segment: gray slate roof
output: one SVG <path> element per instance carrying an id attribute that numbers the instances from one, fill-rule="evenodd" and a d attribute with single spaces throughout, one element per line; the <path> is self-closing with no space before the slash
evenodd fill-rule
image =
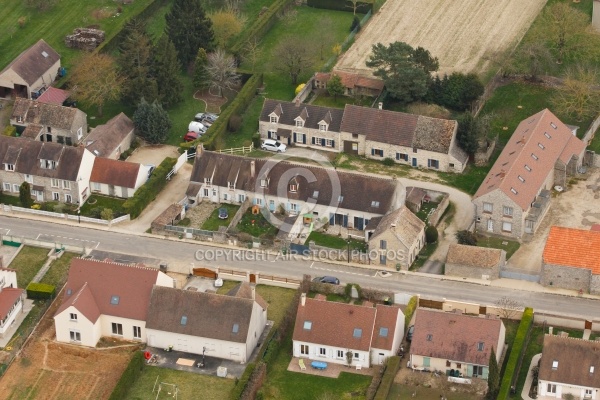
<path id="1" fill-rule="evenodd" d="M 85 140 L 86 148 L 97 156 L 105 157 L 114 151 L 117 147 L 134 128 L 134 122 L 122 112 L 114 117 L 105 124 L 98 126 L 92 130 Z"/>
<path id="2" fill-rule="evenodd" d="M 556 336 L 546 334 L 544 337 L 542 355 L 539 372 L 539 379 L 542 380 L 586 387 L 600 388 L 600 341 L 591 341 L 582 339 Z M 554 360 L 558 363 L 557 367 L 553 370 L 553 364 Z M 595 367 L 592 373 L 590 367 Z"/>
<path id="3" fill-rule="evenodd" d="M 319 129 L 318 123 L 321 121 L 329 122 L 328 131 L 340 132 L 340 126 L 344 112 L 340 109 L 318 106 L 301 103 L 297 106 L 292 102 L 281 101 L 277 100 L 265 99 L 260 117 L 260 121 L 270 122 L 270 113 L 279 114 L 279 124 L 296 126 L 295 118 L 302 116 L 306 118 L 304 125 L 306 128 Z"/>
<path id="4" fill-rule="evenodd" d="M 17 74 L 31 86 L 37 80 L 51 67 L 60 59 L 60 55 L 49 45 L 41 38 L 38 42 L 23 52 L 6 67 L 0 73 L 1 74 L 10 68 L 17 73 Z"/>
<path id="5" fill-rule="evenodd" d="M 74 120 L 77 114 L 83 112 L 75 108 L 61 106 L 56 104 L 42 103 L 36 101 L 23 98 L 16 98 L 11 119 L 15 119 L 20 124 L 37 124 L 65 130 L 71 129 Z"/>

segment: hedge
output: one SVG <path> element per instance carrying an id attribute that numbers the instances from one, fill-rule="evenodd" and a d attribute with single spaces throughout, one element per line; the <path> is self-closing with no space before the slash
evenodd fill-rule
<path id="1" fill-rule="evenodd" d="M 293 0 L 275 0 L 265 13 L 260 16 L 250 27 L 239 34 L 230 48 L 230 52 L 238 56 L 243 52 L 243 49 L 247 42 L 253 40 L 260 41 L 263 37 L 278 20 L 278 15 L 287 7 L 293 4 Z"/>
<path id="2" fill-rule="evenodd" d="M 133 197 L 129 198 L 124 202 L 122 207 L 125 213 L 130 215 L 131 220 L 137 218 L 141 213 L 156 197 L 159 192 L 165 187 L 168 182 L 166 178 L 169 173 L 173 168 L 177 160 L 169 157 L 164 159 L 162 163 L 156 168 L 151 176 L 144 185 L 137 189 Z"/>
<path id="3" fill-rule="evenodd" d="M 120 400 L 126 398 L 130 387 L 132 387 L 143 371 L 145 367 L 145 362 L 144 353 L 141 351 L 136 351 L 133 356 L 114 389 L 109 398 L 109 400 Z"/>
<path id="4" fill-rule="evenodd" d="M 252 363 L 248 363 L 246 368 L 239 380 L 237 380 L 236 384 L 231 392 L 229 396 L 231 400 L 238 400 L 241 396 L 245 388 L 249 381 L 250 377 L 255 369 L 257 364 L 250 362 Z"/>
<path id="5" fill-rule="evenodd" d="M 410 322 L 415 311 L 418 305 L 418 298 L 417 296 L 413 296 L 409 301 L 406 307 L 404 312 L 405 316 L 405 329 L 407 329 Z"/>
<path id="6" fill-rule="evenodd" d="M 226 134 L 231 115 L 241 115 L 246 109 L 255 96 L 257 90 L 262 84 L 262 74 L 254 74 L 248 79 L 243 87 L 229 106 L 222 111 L 217 120 L 213 123 L 202 137 L 194 141 L 180 144 L 180 147 L 185 149 L 196 145 L 201 142 L 207 150 L 215 150 L 216 139 Z"/>
<path id="7" fill-rule="evenodd" d="M 398 356 L 392 356 L 387 359 L 387 365 L 385 371 L 378 389 L 374 399 L 377 400 L 386 400 L 389 394 L 389 392 L 393 384 L 396 374 L 400 368 L 401 358 Z"/>
<path id="8" fill-rule="evenodd" d="M 56 291 L 55 286 L 47 284 L 31 282 L 26 288 L 27 296 L 30 299 L 35 299 L 39 300 L 50 299 L 54 297 Z"/>
<path id="9" fill-rule="evenodd" d="M 344 1 L 336 0 L 308 0 L 306 4 L 310 7 L 333 10 L 342 11 L 353 12 L 353 3 L 349 0 Z M 358 2 L 356 12 L 358 13 L 365 14 L 373 9 L 373 2 Z"/>
<path id="10" fill-rule="evenodd" d="M 527 336 L 527 334 L 533 322 L 533 309 L 528 307 L 524 310 L 522 318 L 516 333 L 507 364 L 502 378 L 501 385 L 497 399 L 500 400 L 506 400 L 510 393 L 511 385 L 521 353 L 525 350 L 523 346 Z"/>

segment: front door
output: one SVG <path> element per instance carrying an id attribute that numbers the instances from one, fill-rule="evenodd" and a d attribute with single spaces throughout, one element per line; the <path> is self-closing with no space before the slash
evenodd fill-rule
<path id="1" fill-rule="evenodd" d="M 526 220 L 525 223 L 525 233 L 533 233 L 534 224 L 533 221 L 529 220 Z"/>
<path id="2" fill-rule="evenodd" d="M 362 231 L 364 228 L 364 219 L 359 217 L 354 217 L 354 227 L 357 229 Z"/>
<path id="3" fill-rule="evenodd" d="M 349 141 L 345 140 L 347 141 L 344 141 L 344 146 L 343 148 L 345 153 L 354 154 L 358 154 L 358 142 Z"/>
<path id="4" fill-rule="evenodd" d="M 413 167 L 417 167 L 417 160 L 418 159 L 414 158 L 412 160 L 412 165 Z"/>
<path id="5" fill-rule="evenodd" d="M 115 189 L 114 185 L 109 185 L 108 189 L 109 193 L 109 196 L 114 196 L 115 194 Z"/>
<path id="6" fill-rule="evenodd" d="M 43 192 L 42 190 L 38 190 L 37 192 L 36 190 L 36 201 L 41 202 L 45 201 L 44 200 Z"/>
<path id="7" fill-rule="evenodd" d="M 384 364 L 385 360 L 385 354 L 383 353 L 378 353 L 378 362 L 380 365 Z"/>

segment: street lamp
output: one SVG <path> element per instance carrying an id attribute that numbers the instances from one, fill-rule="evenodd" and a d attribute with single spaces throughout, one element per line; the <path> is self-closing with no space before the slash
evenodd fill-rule
<path id="1" fill-rule="evenodd" d="M 78 217 L 78 221 L 79 225 L 81 221 L 80 218 L 80 211 L 81 213 L 80 209 L 77 210 Z"/>
<path id="2" fill-rule="evenodd" d="M 347 261 L 349 264 L 350 260 L 350 238 L 348 234 L 348 237 L 346 241 L 347 241 L 347 249 L 348 261 Z"/>

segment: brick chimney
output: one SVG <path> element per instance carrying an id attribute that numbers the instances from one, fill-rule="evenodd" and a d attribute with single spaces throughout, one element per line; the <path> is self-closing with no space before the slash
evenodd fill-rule
<path id="1" fill-rule="evenodd" d="M 384 103 L 380 102 L 378 104 L 378 109 L 381 110 L 382 110 L 383 104 Z"/>
<path id="2" fill-rule="evenodd" d="M 300 106 L 300 100 L 301 99 L 297 98 L 295 100 L 295 106 L 298 107 Z"/>

